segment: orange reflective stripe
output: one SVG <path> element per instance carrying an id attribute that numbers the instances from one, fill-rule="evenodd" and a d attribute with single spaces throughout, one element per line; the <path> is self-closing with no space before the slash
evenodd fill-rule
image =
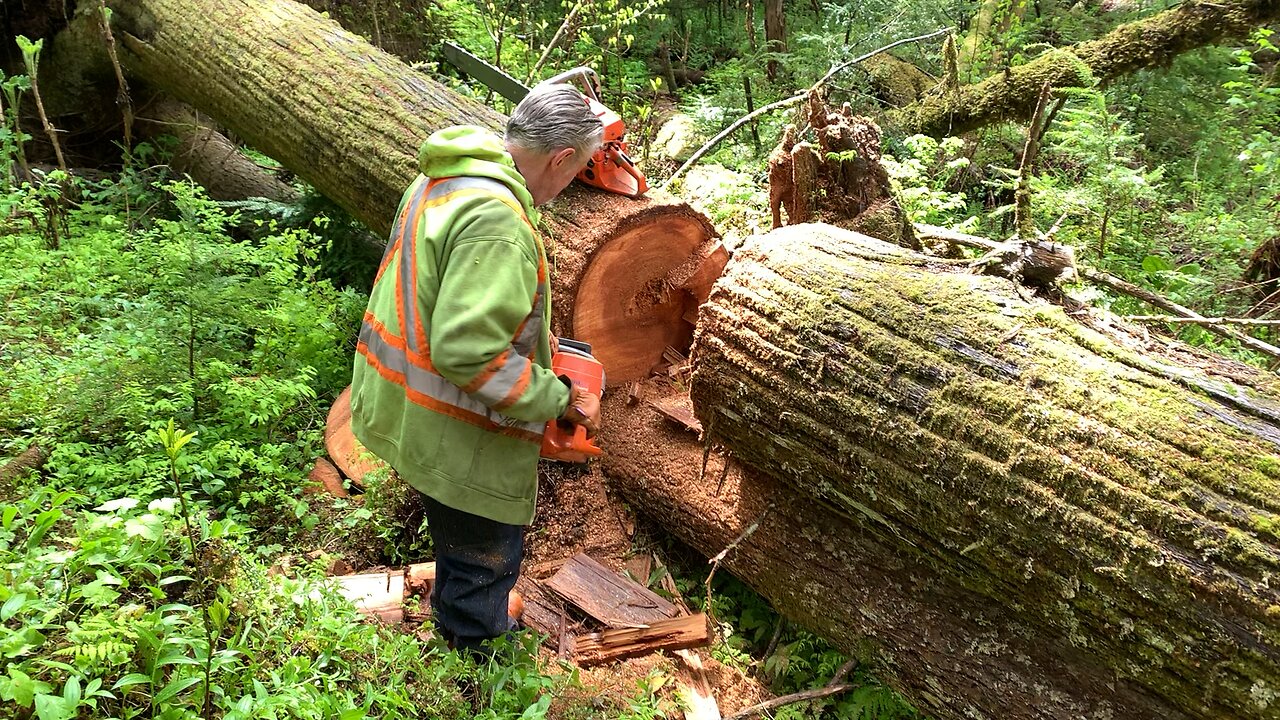
<path id="1" fill-rule="evenodd" d="M 466 385 L 462 387 L 463 391 L 469 393 L 474 393 L 497 374 L 503 367 L 506 363 L 511 353 L 511 349 L 509 347 L 494 358 Z"/>
<path id="2" fill-rule="evenodd" d="M 429 372 L 436 372 L 429 352 L 416 353 L 410 352 L 404 339 L 395 335 L 379 321 L 371 312 L 366 311 L 363 321 L 371 329 L 388 345 L 404 353 L 409 362 Z"/>

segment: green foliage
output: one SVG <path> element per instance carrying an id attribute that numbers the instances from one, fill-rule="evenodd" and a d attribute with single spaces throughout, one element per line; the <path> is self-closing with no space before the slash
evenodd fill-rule
<path id="1" fill-rule="evenodd" d="M 127 718 L 145 715 L 176 718 L 200 716 L 204 701 L 203 669 L 207 661 L 211 669 L 210 700 L 222 717 L 464 717 L 468 715 L 448 678 L 462 660 L 404 635 L 388 633 L 361 622 L 348 603 L 335 596 L 312 570 L 301 579 L 267 576 L 265 567 L 231 550 L 245 532 L 232 522 L 198 515 L 199 564 L 221 568 L 203 589 L 192 577 L 192 559 L 181 541 L 183 522 L 174 499 L 156 499 L 147 504 L 125 497 L 82 512 L 73 509 L 83 498 L 41 489 L 5 508 L 0 523 L 0 561 L 11 572 L 9 585 L 0 588 L 4 624 L 0 631 L 0 698 L 45 718 L 70 718 L 82 714 Z M 207 610 L 213 641 L 211 647 L 202 628 L 200 606 Z"/>
<path id="2" fill-rule="evenodd" d="M 889 153 L 884 156 L 883 161 L 892 181 L 894 191 L 904 212 L 912 222 L 946 225 L 962 231 L 970 231 L 976 226 L 977 216 L 970 213 L 969 202 L 964 194 L 951 190 L 970 166 L 970 159 L 963 154 L 965 143 L 957 138 L 946 138 L 941 141 L 922 135 L 914 135 L 902 141 L 903 152 L 901 160 Z"/>
<path id="3" fill-rule="evenodd" d="M 0 310 L 0 358 L 13 370 L 0 379 L 1 438 L 31 437 L 55 447 L 49 465 L 56 486 L 73 487 L 96 503 L 124 494 L 153 497 L 166 486 L 167 463 L 150 439 L 165 419 L 175 418 L 199 433 L 183 471 L 191 474 L 200 493 L 224 513 L 305 513 L 297 497 L 305 465 L 319 443 L 320 397 L 331 397 L 350 377 L 348 346 L 364 304 L 362 297 L 316 278 L 314 239 L 304 230 L 285 230 L 254 241 L 233 239 L 226 230 L 230 218 L 189 184 L 171 183 L 162 189 L 175 215 L 131 230 L 113 207 L 93 199 L 105 189 L 88 187 L 86 200 L 71 220 L 73 232 L 57 249 L 49 249 L 35 233 L 19 228 L 0 239 L 5 271 L 0 274 L 0 292 L 14 300 Z M 39 190 L 28 186 L 0 199 L 18 215 L 37 213 Z"/>

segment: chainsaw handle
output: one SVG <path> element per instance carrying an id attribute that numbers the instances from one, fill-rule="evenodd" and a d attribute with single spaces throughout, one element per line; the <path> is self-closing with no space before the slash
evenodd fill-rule
<path id="1" fill-rule="evenodd" d="M 581 80 L 586 95 L 596 102 L 600 102 L 600 79 L 594 70 L 585 66 L 580 66 L 554 76 L 539 84 L 554 84 L 563 83 L 570 84 L 575 80 Z"/>

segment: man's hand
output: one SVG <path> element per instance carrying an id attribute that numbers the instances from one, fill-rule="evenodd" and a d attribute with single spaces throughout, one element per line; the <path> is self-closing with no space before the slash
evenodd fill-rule
<path id="1" fill-rule="evenodd" d="M 571 390 L 568 406 L 562 417 L 572 423 L 583 426 L 586 430 L 588 438 L 593 437 L 599 432 L 601 422 L 600 397 L 576 385 Z"/>
<path id="2" fill-rule="evenodd" d="M 550 351 L 553 356 L 558 352 L 558 337 L 553 334 L 549 334 Z"/>

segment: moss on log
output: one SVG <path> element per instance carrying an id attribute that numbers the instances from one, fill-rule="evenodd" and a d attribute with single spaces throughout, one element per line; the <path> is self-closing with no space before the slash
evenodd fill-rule
<path id="1" fill-rule="evenodd" d="M 461 122 L 499 128 L 502 116 L 477 102 L 454 93 L 301 4 L 289 1 L 264 3 L 247 0 L 110 0 L 113 32 L 120 44 L 120 59 L 131 72 L 203 112 L 308 181 L 380 235 L 385 236 L 401 194 L 417 174 L 416 155 L 422 140 L 434 130 Z"/>
<path id="2" fill-rule="evenodd" d="M 1238 0 L 1221 3 L 1188 2 L 1139 21 L 1124 24 L 1100 38 L 1046 53 L 1025 64 L 994 74 L 983 81 L 934 96 L 888 114 L 885 123 L 908 135 L 918 133 L 937 137 L 964 133 L 994 122 L 1010 120 L 1026 121 L 1033 111 L 1039 92 L 1046 82 L 1052 87 L 1085 87 L 1136 71 L 1168 64 L 1179 54 L 1227 39 L 1244 37 L 1256 27 L 1280 18 L 1280 0 Z"/>
<path id="3" fill-rule="evenodd" d="M 1280 407 L 1275 379 L 1257 379 L 1254 389 L 1163 365 L 1073 321 L 1056 307 L 1024 300 L 1012 284 L 991 278 L 931 271 L 921 256 L 851 233 L 815 225 L 795 226 L 758 238 L 736 254 L 702 311 L 694 351 L 693 397 L 699 420 L 740 459 L 844 516 L 852 532 L 875 534 L 944 580 L 998 607 L 1016 632 L 1080 656 L 1068 664 L 1085 673 L 1101 668 L 1118 683 L 1186 716 L 1268 718 L 1280 711 L 1280 469 Z"/>

